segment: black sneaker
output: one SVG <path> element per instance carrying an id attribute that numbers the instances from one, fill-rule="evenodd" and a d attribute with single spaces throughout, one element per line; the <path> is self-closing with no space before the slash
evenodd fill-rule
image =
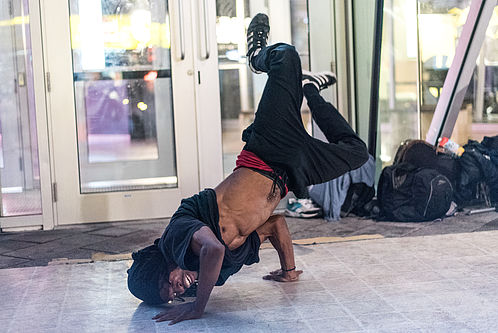
<path id="1" fill-rule="evenodd" d="M 249 26 L 247 30 L 247 46 L 248 50 L 247 55 L 247 62 L 249 67 L 254 73 L 258 74 L 263 73 L 255 69 L 252 65 L 252 61 L 253 57 L 257 55 L 267 44 L 268 36 L 270 29 L 268 16 L 265 14 L 259 13 L 252 19 Z"/>
<path id="2" fill-rule="evenodd" d="M 332 85 L 336 83 L 336 77 L 334 73 L 330 72 L 326 72 L 314 73 L 307 71 L 303 70 L 302 75 L 302 82 L 303 86 L 306 84 L 313 84 L 319 91 L 323 90 Z"/>

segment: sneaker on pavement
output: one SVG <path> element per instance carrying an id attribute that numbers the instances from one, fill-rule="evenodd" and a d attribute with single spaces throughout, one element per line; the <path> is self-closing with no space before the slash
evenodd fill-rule
<path id="1" fill-rule="evenodd" d="M 252 62 L 253 57 L 257 55 L 267 44 L 269 31 L 270 31 L 269 20 L 267 14 L 259 13 L 252 19 L 247 30 L 247 46 L 248 50 L 247 55 L 247 62 L 249 67 L 254 73 L 259 74 L 263 72 L 257 70 L 253 67 Z"/>
<path id="2" fill-rule="evenodd" d="M 335 74 L 331 72 L 324 72 L 314 73 L 307 71 L 303 70 L 302 75 L 302 82 L 303 86 L 307 84 L 313 84 L 319 91 L 323 90 L 332 85 L 337 81 Z"/>
<path id="3" fill-rule="evenodd" d="M 300 199 L 290 198 L 288 201 L 287 208 L 285 211 L 285 215 L 289 217 L 306 218 L 310 218 L 317 217 L 321 216 L 321 208 L 313 203 L 312 199 Z"/>

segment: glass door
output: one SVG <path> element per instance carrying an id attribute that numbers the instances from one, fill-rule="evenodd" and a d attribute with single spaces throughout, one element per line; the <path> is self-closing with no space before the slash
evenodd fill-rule
<path id="1" fill-rule="evenodd" d="M 199 181 L 194 90 L 197 77 L 194 73 L 192 45 L 191 9 L 189 1 L 135 0 L 124 1 L 104 0 L 58 0 L 45 3 L 45 11 L 58 20 L 46 20 L 48 78 L 49 82 L 55 173 L 56 204 L 59 224 L 137 219 L 171 216 L 182 198 L 198 191 Z"/>
<path id="2" fill-rule="evenodd" d="M 21 1 L 0 1 L 0 8 L 0 71 L 1 80 L 0 87 L 0 217 L 7 217 L 31 215 L 38 215 L 42 214 L 40 175 L 38 152 L 35 99 L 34 94 L 34 81 L 29 13 L 29 4 L 27 0 Z"/>
<path id="3" fill-rule="evenodd" d="M 70 0 L 70 11 L 72 59 L 78 142 L 78 154 L 81 194 L 159 188 L 174 188 L 178 186 L 174 138 L 169 19 L 168 10 L 165 1 L 150 2 L 146 1 L 126 2 Z"/>

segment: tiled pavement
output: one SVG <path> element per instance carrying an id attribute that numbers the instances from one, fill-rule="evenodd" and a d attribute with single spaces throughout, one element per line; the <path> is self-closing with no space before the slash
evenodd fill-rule
<path id="1" fill-rule="evenodd" d="M 202 319 L 183 322 L 173 326 L 150 320 L 161 308 L 143 305 L 126 290 L 126 270 L 130 262 L 126 260 L 114 262 L 103 261 L 86 264 L 18 268 L 0 270 L 0 298 L 3 304 L 0 313 L 0 330 L 7 332 L 283 332 L 497 332 L 498 310 L 498 231 L 477 232 L 415 237 L 400 237 L 295 247 L 297 266 L 305 270 L 299 282 L 285 284 L 262 280 L 261 276 L 278 267 L 278 257 L 273 249 L 260 250 L 261 262 L 244 268 L 223 286 L 215 289 Z"/>
<path id="2" fill-rule="evenodd" d="M 84 262 L 105 255 L 128 254 L 134 250 L 150 245 L 162 233 L 169 220 L 156 220 L 113 223 L 101 223 L 71 226 L 49 231 L 40 231 L 13 233 L 0 233 L 0 268 L 8 268 L 38 266 L 43 266 L 55 262 L 64 262 L 65 258 Z M 463 214 L 438 221 L 419 223 L 408 223 L 376 222 L 372 220 L 350 217 L 344 218 L 337 222 L 327 222 L 322 219 L 306 219 L 287 218 L 288 223 L 293 239 L 306 239 L 327 236 L 345 238 L 357 237 L 361 238 L 366 235 L 379 235 L 379 237 L 406 237 L 455 233 L 461 233 L 488 230 L 498 230 L 498 212 L 488 213 L 468 216 Z"/>

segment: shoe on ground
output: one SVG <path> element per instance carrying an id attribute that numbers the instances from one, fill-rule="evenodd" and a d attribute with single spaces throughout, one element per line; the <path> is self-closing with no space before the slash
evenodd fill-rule
<path id="1" fill-rule="evenodd" d="M 247 30 L 247 46 L 248 50 L 247 55 L 247 62 L 249 67 L 254 73 L 258 74 L 263 73 L 255 69 L 252 65 L 252 59 L 260 52 L 262 48 L 266 47 L 268 39 L 268 35 L 270 30 L 269 20 L 267 14 L 259 13 L 252 19 Z"/>
<path id="2" fill-rule="evenodd" d="M 313 202 L 311 199 L 298 199 L 290 198 L 288 201 L 287 208 L 285 211 L 285 215 L 289 217 L 306 218 L 310 218 L 317 217 L 321 216 L 321 208 L 315 204 Z"/>
<path id="3" fill-rule="evenodd" d="M 315 73 L 303 70 L 302 75 L 302 80 L 303 86 L 307 84 L 313 84 L 319 91 L 323 90 L 337 82 L 336 75 L 331 72 L 323 72 Z"/>

